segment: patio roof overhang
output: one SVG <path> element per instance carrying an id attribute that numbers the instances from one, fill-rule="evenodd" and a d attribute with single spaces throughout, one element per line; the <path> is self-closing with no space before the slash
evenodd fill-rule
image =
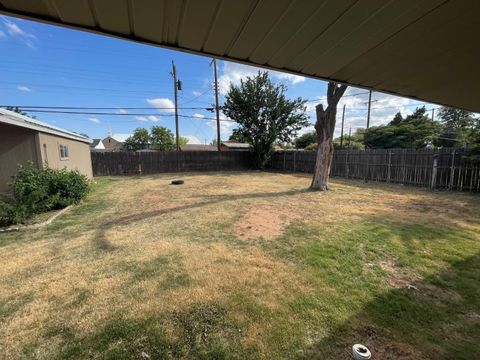
<path id="1" fill-rule="evenodd" d="M 70 0 L 0 0 L 0 13 L 168 48 L 229 60 L 323 80 L 330 80 L 454 107 L 480 112 L 480 20 L 480 1 L 470 0 Z"/>

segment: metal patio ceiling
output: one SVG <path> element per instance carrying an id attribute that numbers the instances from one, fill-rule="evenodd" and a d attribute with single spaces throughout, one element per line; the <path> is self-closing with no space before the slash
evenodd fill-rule
<path id="1" fill-rule="evenodd" d="M 215 57 L 319 79 L 330 80 L 465 109 L 480 113 L 480 1 L 474 0 L 0 0 L 0 13 L 25 18 L 183 51 Z"/>

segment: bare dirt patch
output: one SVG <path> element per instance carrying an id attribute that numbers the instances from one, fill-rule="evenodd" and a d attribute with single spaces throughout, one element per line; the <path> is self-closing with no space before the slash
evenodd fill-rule
<path id="1" fill-rule="evenodd" d="M 250 211 L 239 221 L 234 226 L 235 233 L 241 240 L 249 240 L 261 237 L 265 239 L 271 240 L 281 235 L 285 227 L 289 225 L 295 219 L 300 217 L 292 211 L 285 209 L 277 209 L 270 207 L 261 207 L 263 208 L 254 209 Z"/>

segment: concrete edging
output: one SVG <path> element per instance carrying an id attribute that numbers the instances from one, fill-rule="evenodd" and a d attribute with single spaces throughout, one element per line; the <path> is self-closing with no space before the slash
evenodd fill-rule
<path id="1" fill-rule="evenodd" d="M 24 230 L 37 229 L 44 227 L 50 224 L 56 219 L 63 214 L 68 211 L 74 206 L 70 205 L 65 208 L 61 210 L 57 213 L 45 221 L 40 223 L 29 225 L 13 225 L 6 227 L 2 227 L 0 228 L 0 232 L 7 232 Z"/>

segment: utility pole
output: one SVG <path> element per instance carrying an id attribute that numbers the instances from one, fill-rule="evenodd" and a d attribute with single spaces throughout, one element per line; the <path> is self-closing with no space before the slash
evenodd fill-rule
<path id="1" fill-rule="evenodd" d="M 370 124 L 370 120 L 371 104 L 372 90 L 370 90 L 369 93 L 368 105 L 367 122 L 366 128 L 368 129 Z"/>
<path id="2" fill-rule="evenodd" d="M 340 148 L 343 149 L 343 140 L 344 126 L 345 110 L 346 107 L 344 103 L 342 117 L 341 133 L 340 144 Z"/>
<path id="3" fill-rule="evenodd" d="M 369 93 L 369 97 L 368 102 L 367 102 L 363 104 L 368 104 L 367 121 L 367 123 L 366 128 L 368 129 L 370 125 L 370 120 L 371 108 L 371 104 L 372 102 L 376 102 L 379 100 L 371 100 L 372 96 L 372 90 L 370 90 Z"/>
<path id="4" fill-rule="evenodd" d="M 213 58 L 210 64 L 211 66 L 213 63 L 214 73 L 214 80 L 215 100 L 216 101 L 215 108 L 216 112 L 217 130 L 217 147 L 218 151 L 221 151 L 221 146 L 220 123 L 219 110 L 218 89 L 217 67 L 217 65 L 216 60 L 217 59 Z"/>
<path id="5" fill-rule="evenodd" d="M 176 139 L 176 149 L 177 153 L 180 149 L 179 142 L 179 134 L 178 113 L 178 87 L 176 69 L 174 62 L 172 60 L 172 71 L 171 75 L 173 76 L 174 84 L 174 93 L 175 113 L 175 119 Z"/>

